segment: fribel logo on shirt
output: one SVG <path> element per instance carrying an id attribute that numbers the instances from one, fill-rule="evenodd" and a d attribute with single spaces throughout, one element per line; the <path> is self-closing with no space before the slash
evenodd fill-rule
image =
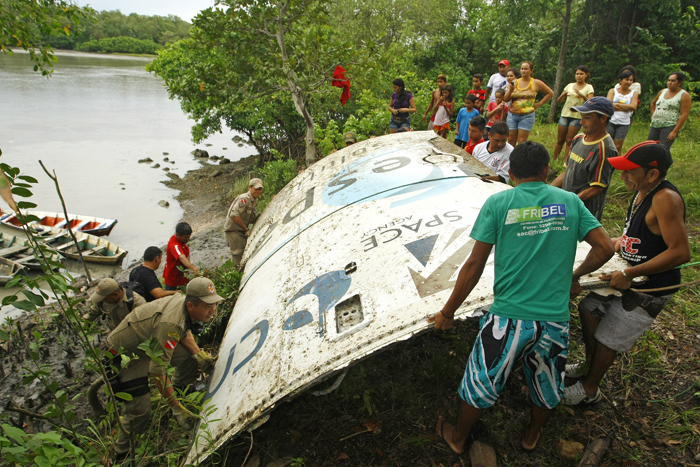
<path id="1" fill-rule="evenodd" d="M 545 220 L 553 218 L 566 218 L 566 204 L 550 204 L 550 205 L 530 207 L 509 210 L 506 219 L 505 224 L 511 224 L 525 222 Z"/>

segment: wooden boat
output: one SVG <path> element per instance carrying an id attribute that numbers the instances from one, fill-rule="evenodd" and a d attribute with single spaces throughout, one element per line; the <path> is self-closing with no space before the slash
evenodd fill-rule
<path id="1" fill-rule="evenodd" d="M 0 258 L 0 284 L 5 284 L 9 282 L 18 274 L 22 274 L 26 273 L 24 266 L 14 261 L 10 260 L 6 258 Z"/>
<path id="2" fill-rule="evenodd" d="M 32 248 L 27 240 L 0 231 L 0 259 L 6 259 L 17 263 L 31 270 L 42 270 L 41 261 L 34 256 L 34 248 Z M 54 250 L 47 249 L 43 254 L 51 260 L 60 262 L 61 256 Z M 52 269 L 57 269 L 57 267 L 52 267 Z"/>
<path id="3" fill-rule="evenodd" d="M 117 219 L 109 219 L 80 215 L 68 214 L 69 222 L 62 213 L 49 212 L 32 210 L 21 210 L 23 215 L 32 215 L 38 217 L 40 221 L 35 221 L 30 223 L 37 231 L 41 231 L 43 227 L 54 227 L 67 229 L 69 223 L 72 230 L 78 231 L 97 236 L 108 236 L 117 223 Z M 21 229 L 21 224 L 15 213 L 8 213 L 2 212 L 0 215 L 0 222 L 13 228 Z"/>
<path id="4" fill-rule="evenodd" d="M 128 252 L 116 244 L 105 239 L 81 232 L 74 232 L 77 241 L 84 261 L 94 263 L 109 265 L 120 265 Z M 68 230 L 54 227 L 46 227 L 42 234 L 42 239 L 44 243 L 63 256 L 72 259 L 77 260 L 81 259 Z"/>

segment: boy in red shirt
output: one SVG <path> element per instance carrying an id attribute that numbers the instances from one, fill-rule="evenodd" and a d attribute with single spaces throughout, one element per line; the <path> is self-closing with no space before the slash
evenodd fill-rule
<path id="1" fill-rule="evenodd" d="M 483 113 L 483 109 L 484 103 L 486 96 L 486 90 L 482 89 L 483 81 L 484 78 L 482 74 L 474 74 L 473 77 L 473 89 L 468 92 L 468 95 L 474 95 L 477 99 L 474 107 L 480 112 L 478 113 Z"/>
<path id="2" fill-rule="evenodd" d="M 486 122 L 484 118 L 480 116 L 476 116 L 470 121 L 469 126 L 469 135 L 470 139 L 465 148 L 466 151 L 471 155 L 475 147 L 479 144 L 485 141 L 484 137 Z"/>
<path id="3" fill-rule="evenodd" d="M 165 290 L 176 290 L 180 286 L 187 284 L 190 281 L 178 267 L 178 265 L 195 272 L 200 270 L 190 262 L 189 257 L 190 252 L 187 243 L 190 239 L 192 232 L 191 226 L 187 223 L 183 222 L 176 225 L 175 234 L 168 241 L 166 261 L 163 274 L 165 285 Z"/>

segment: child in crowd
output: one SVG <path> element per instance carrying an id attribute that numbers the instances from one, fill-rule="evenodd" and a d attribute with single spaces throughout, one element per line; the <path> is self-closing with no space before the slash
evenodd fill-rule
<path id="1" fill-rule="evenodd" d="M 468 131 L 469 137 L 469 141 L 464 149 L 471 155 L 475 147 L 479 144 L 485 142 L 484 135 L 485 134 L 486 120 L 481 116 L 477 116 L 470 120 Z"/>
<path id="2" fill-rule="evenodd" d="M 425 121 L 427 114 L 435 107 L 435 103 L 440 99 L 442 87 L 447 84 L 447 77 L 443 74 L 439 74 L 437 77 L 437 89 L 432 91 L 431 99 L 430 103 L 425 112 L 423 116 L 423 121 Z M 435 113 L 432 113 L 428 124 L 428 130 L 434 129 L 433 128 L 435 117 Z"/>
<path id="3" fill-rule="evenodd" d="M 515 81 L 521 77 L 520 71 L 517 67 L 512 67 L 507 70 L 506 77 L 507 82 L 508 80 L 508 85 L 512 84 L 510 83 L 515 83 Z M 509 100 L 507 103 L 506 101 L 506 106 L 510 106 L 511 102 Z"/>
<path id="4" fill-rule="evenodd" d="M 471 120 L 475 117 L 479 116 L 479 112 L 475 109 L 475 105 L 477 98 L 472 94 L 468 94 L 465 98 L 465 106 L 459 112 L 456 121 L 456 134 L 454 144 L 455 144 L 463 149 L 469 140 L 469 125 Z"/>
<path id="5" fill-rule="evenodd" d="M 483 81 L 484 77 L 483 74 L 473 74 L 473 89 L 468 92 L 468 95 L 474 95 L 477 99 L 474 107 L 478 110 L 480 114 L 483 113 L 483 107 L 486 95 L 486 90 L 482 89 Z"/>
<path id="6" fill-rule="evenodd" d="M 496 90 L 495 95 L 495 101 L 489 102 L 486 113 L 486 118 L 489 119 L 486 128 L 486 136 L 488 139 L 492 125 L 499 121 L 505 121 L 507 116 L 508 108 L 504 101 L 505 90 L 501 88 Z"/>
<path id="7" fill-rule="evenodd" d="M 441 89 L 441 95 L 433 110 L 435 114 L 435 119 L 433 127 L 434 131 L 444 138 L 446 138 L 450 130 L 450 120 L 454 113 L 453 90 L 451 86 L 446 84 Z"/>

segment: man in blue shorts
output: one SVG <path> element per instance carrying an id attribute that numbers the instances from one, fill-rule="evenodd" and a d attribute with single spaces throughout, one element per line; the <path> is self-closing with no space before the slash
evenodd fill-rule
<path id="1" fill-rule="evenodd" d="M 578 283 L 580 277 L 597 269 L 612 257 L 615 247 L 605 231 L 575 194 L 556 189 L 546 184 L 550 159 L 546 148 L 539 143 L 525 142 L 516 147 L 510 155 L 510 176 L 517 188 L 495 194 L 487 199 L 472 229 L 471 237 L 476 241 L 471 254 L 459 273 L 455 288 L 442 310 L 427 321 L 435 322 L 436 331 L 452 328 L 455 313 L 479 281 L 492 250 L 495 244 L 494 303 L 480 321 L 480 330 L 470 356 L 459 390 L 461 400 L 456 426 L 452 425 L 439 418 L 437 428 L 438 433 L 455 453 L 462 453 L 471 430 L 485 409 L 495 404 L 515 364 L 521 360 L 533 403 L 531 419 L 523 434 L 522 448 L 529 451 L 536 447 L 542 428 L 550 413 L 560 402 L 564 386 L 564 375 L 569 339 L 569 295 Z M 579 267 L 572 271 L 577 245 L 582 240 L 593 247 Z"/>

